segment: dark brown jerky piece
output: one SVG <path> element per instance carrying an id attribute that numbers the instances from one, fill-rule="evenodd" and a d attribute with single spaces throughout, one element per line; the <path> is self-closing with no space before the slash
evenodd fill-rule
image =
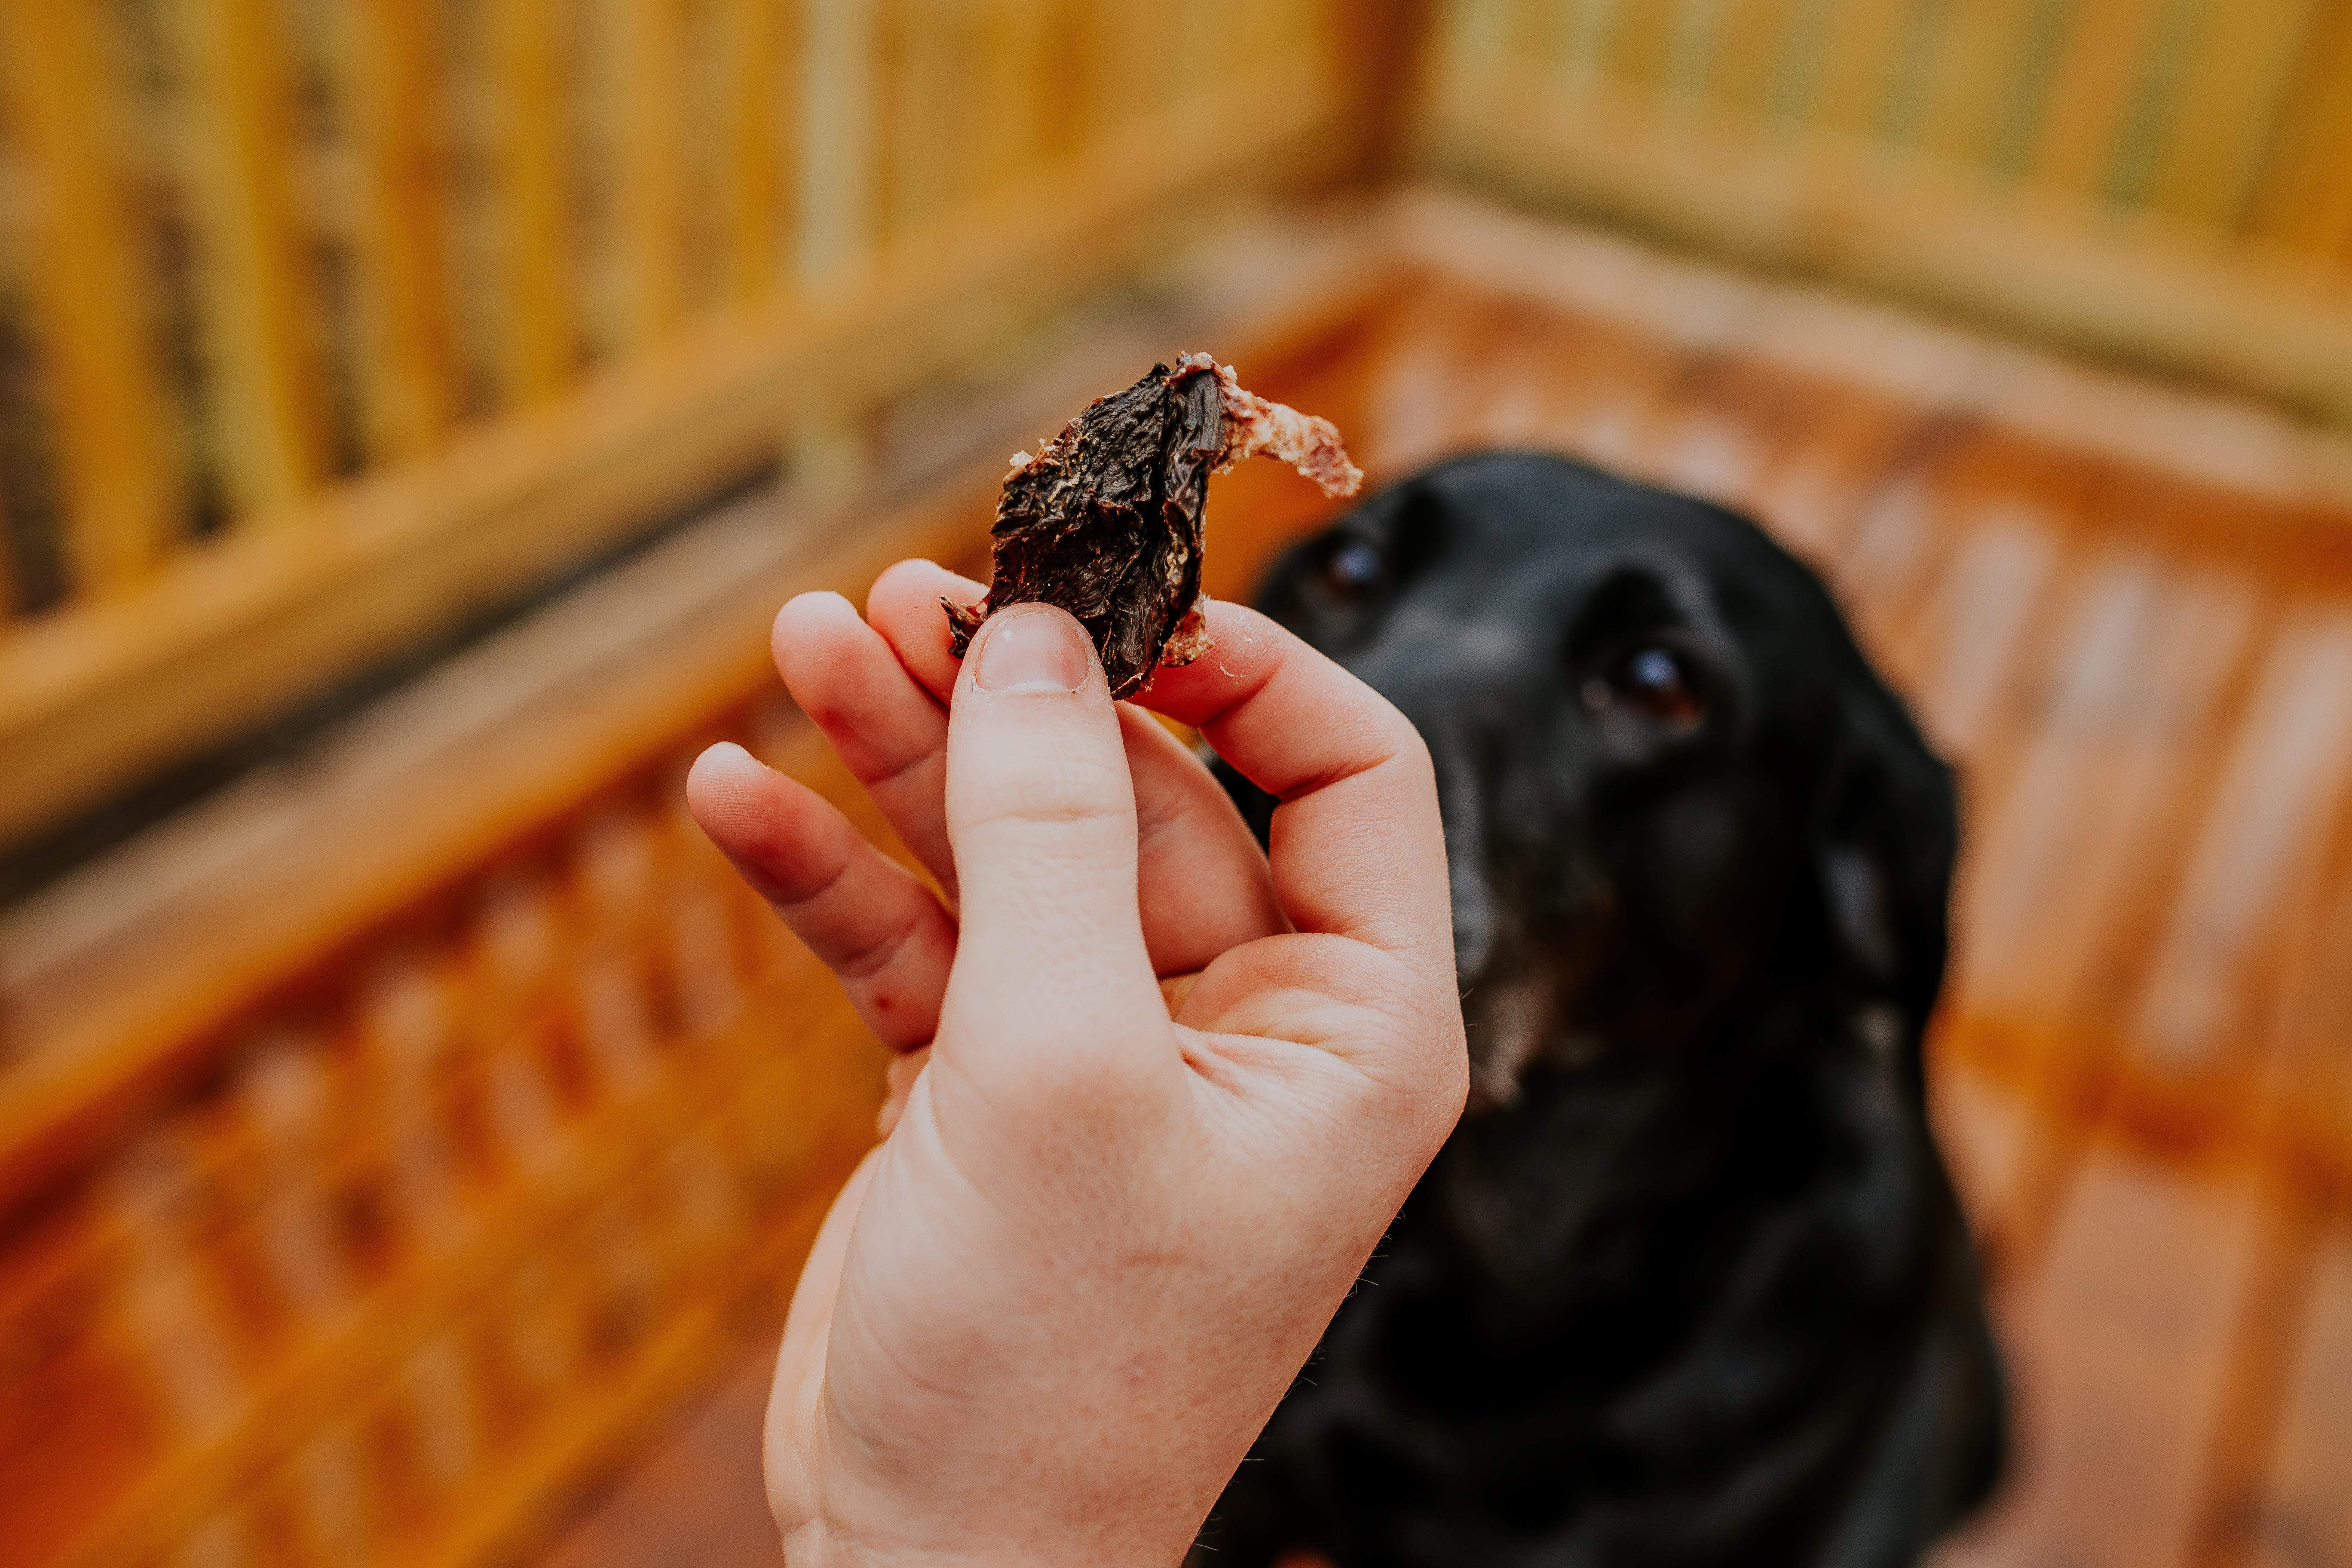
<path id="1" fill-rule="evenodd" d="M 1009 605 L 1032 601 L 1057 605 L 1082 623 L 1093 638 L 1114 698 L 1127 698 L 1143 688 L 1199 598 L 1208 479 L 1226 454 L 1223 384 L 1215 366 L 1204 359 L 1174 372 L 1160 363 L 1130 388 L 1097 400 L 1034 458 L 1019 464 L 1005 481 L 994 525 L 992 580 L 984 606 L 947 605 L 953 653 L 961 658 L 988 612 Z"/>

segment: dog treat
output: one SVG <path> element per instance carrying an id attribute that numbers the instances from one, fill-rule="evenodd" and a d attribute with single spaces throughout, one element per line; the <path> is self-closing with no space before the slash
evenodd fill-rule
<path id="1" fill-rule="evenodd" d="M 1093 637 L 1114 698 L 1127 698 L 1147 685 L 1156 666 L 1187 664 L 1209 648 L 1200 587 L 1208 479 L 1263 452 L 1289 463 L 1330 496 L 1353 496 L 1363 479 L 1332 424 L 1252 395 L 1208 354 L 1192 354 L 1171 368 L 1159 363 L 1129 389 L 1097 399 L 1035 454 L 1015 453 L 992 525 L 992 575 L 989 595 L 976 607 L 944 600 L 953 654 L 961 659 L 986 616 L 1009 605 L 1031 602 L 1055 604 L 1082 623 Z"/>

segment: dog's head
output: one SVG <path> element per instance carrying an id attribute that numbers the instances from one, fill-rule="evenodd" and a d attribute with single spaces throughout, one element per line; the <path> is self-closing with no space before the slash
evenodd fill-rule
<path id="1" fill-rule="evenodd" d="M 1571 1066 L 1629 1051 L 1671 1057 L 1723 1047 L 1727 1021 L 1746 1020 L 1738 1036 L 1835 1021 L 1900 1059 L 1916 1085 L 1917 1039 L 1941 980 L 1956 816 L 1952 778 L 1862 656 L 1822 584 L 1750 522 L 1714 506 L 1632 485 L 1554 457 L 1491 454 L 1447 462 L 1381 494 L 1276 563 L 1261 607 L 1396 702 L 1425 736 L 1435 762 L 1449 846 L 1456 945 L 1478 1100 L 1509 1101 L 1525 1069 L 1547 1055 Z"/>

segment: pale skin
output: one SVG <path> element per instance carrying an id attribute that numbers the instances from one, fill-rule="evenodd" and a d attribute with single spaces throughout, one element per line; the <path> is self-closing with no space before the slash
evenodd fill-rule
<path id="1" fill-rule="evenodd" d="M 961 665 L 949 655 L 940 595 L 975 602 L 983 589 L 928 563 L 902 563 L 877 582 L 864 619 L 837 595 L 803 595 L 778 615 L 773 647 L 783 679 L 947 897 L 877 852 L 827 803 L 730 745 L 704 753 L 688 786 L 707 832 L 838 977 L 865 1020 L 897 1051 L 884 1133 L 834 1205 L 794 1294 L 767 1419 L 769 1494 L 790 1564 L 1175 1564 L 1461 1110 L 1466 1082 L 1441 834 L 1430 759 L 1410 724 L 1372 691 L 1253 611 L 1216 605 L 1206 658 L 1159 674 L 1140 703 L 1188 725 L 1280 800 L 1268 858 L 1197 758 L 1143 711 L 1111 700 L 1082 631 L 1057 609 L 1024 605 L 990 620 Z"/>

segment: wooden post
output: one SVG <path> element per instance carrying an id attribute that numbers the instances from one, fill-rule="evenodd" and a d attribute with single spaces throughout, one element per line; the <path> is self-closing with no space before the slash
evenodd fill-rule
<path id="1" fill-rule="evenodd" d="M 2265 153 L 2260 185 L 2243 216 L 2248 228 L 2264 238 L 2335 259 L 2337 252 L 2352 247 L 2352 7 L 2330 5 L 2316 9 L 2298 50 L 2297 76 Z"/>
<path id="2" fill-rule="evenodd" d="M 617 0 L 614 67 L 617 92 L 614 162 L 618 258 L 623 270 L 617 341 L 625 353 L 639 353 L 659 341 L 677 323 L 682 305 L 681 246 L 683 236 L 681 197 L 684 40 L 677 0 Z"/>
<path id="3" fill-rule="evenodd" d="M 505 402 L 519 406 L 544 401 L 569 381 L 574 363 L 572 274 L 569 252 L 560 62 L 555 0 L 490 0 L 490 72 L 495 103 L 493 176 L 499 236 L 500 370 Z"/>
<path id="4" fill-rule="evenodd" d="M 1433 15 L 1433 0 L 1324 0 L 1326 26 L 1341 83 L 1349 126 L 1347 174 L 1356 182 L 1370 184 L 1397 174 L 1406 159 L 1408 121 L 1419 90 L 1419 68 Z"/>
<path id="5" fill-rule="evenodd" d="M 883 159 L 887 234 L 895 241 L 940 217 L 952 204 L 965 160 L 962 143 L 966 107 L 973 97 L 964 0 L 895 0 L 890 8 L 890 47 L 887 54 L 887 153 Z"/>
<path id="6" fill-rule="evenodd" d="M 784 107 L 791 100 L 790 61 L 783 49 L 782 0 L 728 0 L 720 37 L 721 74 L 728 98 L 722 148 L 727 292 L 737 302 L 750 303 L 767 297 L 776 283 L 786 120 Z"/>
<path id="7" fill-rule="evenodd" d="M 106 139 L 108 100 L 91 33 L 95 11 L 82 0 L 7 0 L 0 8 L 0 86 L 37 191 L 37 206 L 26 258 L 34 330 L 53 380 L 58 461 L 67 520 L 65 548 L 75 587 L 100 594 L 132 584 L 155 570 L 174 531 L 163 408 L 146 338 L 140 245 L 124 207 Z"/>
<path id="8" fill-rule="evenodd" d="M 799 270 L 804 278 L 836 277 L 866 250 L 872 240 L 874 171 L 874 0 L 803 0 L 803 47 Z"/>
<path id="9" fill-rule="evenodd" d="M 2231 0 L 2206 10 L 2201 29 L 2185 47 L 2182 77 L 2167 116 L 2148 191 L 2149 205 L 2207 227 L 2234 228 L 2242 218 L 2248 189 L 2268 148 L 2277 110 L 2293 81 L 2298 54 L 2309 35 L 2316 0 Z"/>
<path id="10" fill-rule="evenodd" d="M 285 183 L 287 91 L 268 0 L 175 0 L 173 9 L 189 86 L 187 149 L 198 247 L 198 295 L 208 368 L 215 391 L 214 416 L 233 504 L 242 519 L 276 520 L 292 515 L 292 504 L 315 489 L 322 471 L 319 389 L 303 321 L 302 302 L 308 292 Z"/>
<path id="11" fill-rule="evenodd" d="M 2159 16 L 2157 0 L 2086 0 L 2074 10 L 2063 47 L 2039 110 L 2041 132 L 2029 173 L 2034 178 L 2071 191 L 2095 195 L 2111 170 L 2119 135 L 2124 131 Z"/>
<path id="12" fill-rule="evenodd" d="M 435 445 L 455 411 L 455 368 L 439 205 L 442 183 L 435 142 L 436 9 L 409 0 L 352 0 L 338 8 L 337 65 L 358 172 L 354 221 L 361 406 L 369 457 L 378 461 L 415 456 Z"/>
<path id="13" fill-rule="evenodd" d="M 1983 3 L 1948 9 L 1936 45 L 1934 65 L 1928 72 L 1916 140 L 1921 149 L 1951 158 L 1982 163 L 1997 154 L 2006 117 L 2015 111 L 2020 79 L 2030 64 L 2030 48 L 2041 10 L 2035 0 L 1987 0 Z"/>

